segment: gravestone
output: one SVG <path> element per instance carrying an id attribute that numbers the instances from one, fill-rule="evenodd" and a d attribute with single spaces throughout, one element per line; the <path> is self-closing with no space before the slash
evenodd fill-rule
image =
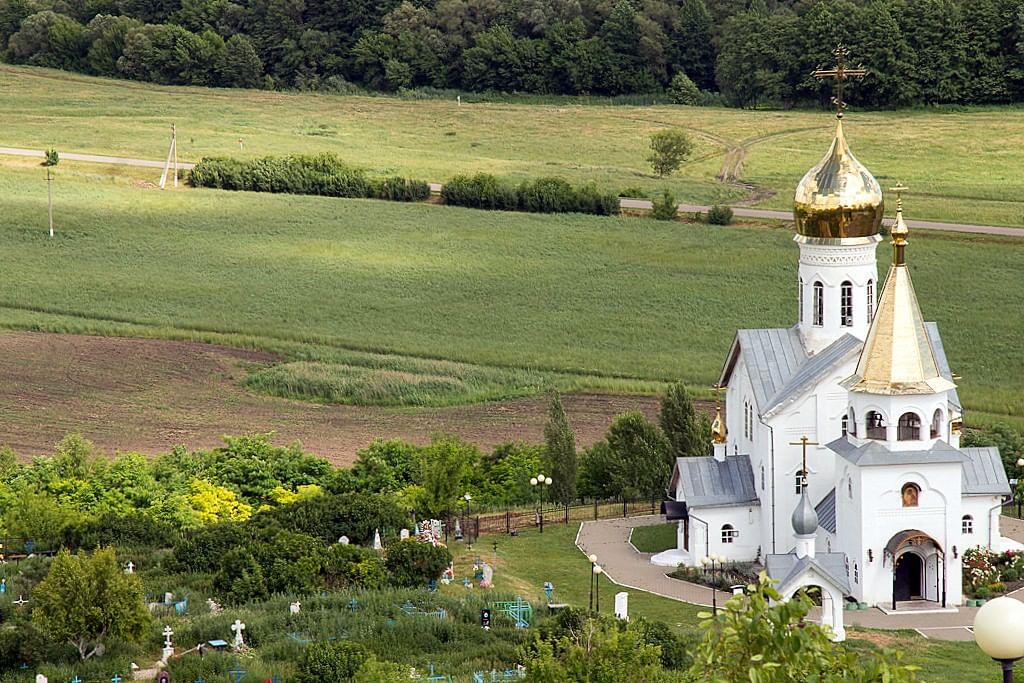
<path id="1" fill-rule="evenodd" d="M 247 626 L 244 623 L 237 619 L 230 627 L 234 634 L 233 647 L 237 649 L 244 645 L 243 632 Z"/>
<path id="2" fill-rule="evenodd" d="M 343 535 L 338 539 L 338 543 L 346 546 L 350 544 L 350 540 L 346 535 Z"/>
<path id="3" fill-rule="evenodd" d="M 166 592 L 164 595 L 164 603 L 167 604 L 172 604 L 174 601 L 174 594 L 171 592 Z"/>
<path id="4" fill-rule="evenodd" d="M 490 588 L 493 584 L 493 568 L 487 563 L 483 563 L 482 568 L 482 577 L 480 580 L 479 584 L 481 588 Z"/>
<path id="5" fill-rule="evenodd" d="M 410 538 L 410 531 L 407 529 L 403 528 L 400 532 L 400 540 L 406 540 Z"/>
<path id="6" fill-rule="evenodd" d="M 6 594 L 7 590 L 6 579 L 4 578 L 0 580 L 0 594 Z"/>
<path id="7" fill-rule="evenodd" d="M 211 614 L 218 614 L 222 612 L 222 608 L 220 604 L 213 599 L 208 597 L 207 602 Z"/>
<path id="8" fill-rule="evenodd" d="M 629 621 L 628 612 L 628 592 L 620 592 L 615 595 L 615 616 L 620 619 L 625 621 Z"/>
<path id="9" fill-rule="evenodd" d="M 171 679 L 168 672 L 164 671 L 161 671 L 158 676 L 157 683 L 170 683 Z"/>
<path id="10" fill-rule="evenodd" d="M 375 532 L 373 542 L 373 549 L 376 551 L 382 551 L 383 547 L 380 536 L 379 529 L 375 529 Z"/>
<path id="11" fill-rule="evenodd" d="M 297 601 L 290 604 L 289 609 L 291 615 L 296 615 L 300 613 L 301 606 L 301 602 Z"/>
<path id="12" fill-rule="evenodd" d="M 45 675 L 41 674 L 37 674 L 35 679 L 36 683 L 48 683 L 48 679 Z"/>

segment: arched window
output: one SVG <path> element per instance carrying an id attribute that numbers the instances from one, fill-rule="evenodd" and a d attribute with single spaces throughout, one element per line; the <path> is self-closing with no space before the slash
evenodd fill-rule
<path id="1" fill-rule="evenodd" d="M 846 281 L 841 284 L 841 305 L 840 309 L 841 325 L 845 327 L 853 326 L 853 287 L 851 282 Z"/>
<path id="2" fill-rule="evenodd" d="M 722 544 L 731 544 L 738 536 L 738 531 L 731 524 L 724 524 L 721 529 Z"/>
<path id="3" fill-rule="evenodd" d="M 874 292 L 874 283 L 873 279 L 869 279 L 867 283 L 867 322 L 870 324 L 873 319 L 875 299 Z"/>
<path id="4" fill-rule="evenodd" d="M 876 411 L 869 411 L 866 415 L 866 436 L 870 439 L 885 440 L 887 437 L 885 420 L 882 414 Z"/>
<path id="5" fill-rule="evenodd" d="M 848 422 L 849 434 L 853 436 L 857 436 L 857 430 L 855 414 L 853 407 L 850 407 L 848 414 Z"/>
<path id="6" fill-rule="evenodd" d="M 804 302 L 804 281 L 800 277 L 798 285 L 798 320 L 801 324 L 803 322 Z"/>
<path id="7" fill-rule="evenodd" d="M 853 498 L 852 483 L 852 477 L 848 476 L 847 481 L 848 496 L 851 500 Z"/>
<path id="8" fill-rule="evenodd" d="M 744 401 L 743 412 L 744 422 L 743 433 L 745 438 L 749 438 L 749 406 L 748 402 Z"/>
<path id="9" fill-rule="evenodd" d="M 765 469 L 764 465 L 760 465 L 760 486 L 763 491 L 765 488 Z"/>
<path id="10" fill-rule="evenodd" d="M 857 563 L 854 563 L 854 572 L 853 570 L 854 576 L 854 581 L 855 583 L 859 583 L 859 568 Z"/>
<path id="11" fill-rule="evenodd" d="M 902 487 L 901 491 L 902 507 L 917 507 L 920 493 L 920 487 L 913 483 L 908 483 Z"/>
<path id="12" fill-rule="evenodd" d="M 910 412 L 906 412 L 899 418 L 897 436 L 897 440 L 902 441 L 920 440 L 921 424 L 920 418 L 916 413 Z"/>
<path id="13" fill-rule="evenodd" d="M 849 415 L 843 415 L 841 419 L 841 436 L 847 436 L 848 432 L 849 422 Z"/>
<path id="14" fill-rule="evenodd" d="M 802 470 L 798 470 L 795 475 L 794 483 L 795 485 L 795 493 L 800 494 L 806 486 L 806 479 Z"/>
<path id="15" fill-rule="evenodd" d="M 823 326 L 824 322 L 824 296 L 823 285 L 820 281 L 816 281 L 813 285 L 813 325 L 818 326 Z"/>
<path id="16" fill-rule="evenodd" d="M 942 428 L 943 412 L 941 408 L 940 409 L 936 409 L 933 415 L 930 432 L 930 438 L 939 438 L 941 434 Z"/>
<path id="17" fill-rule="evenodd" d="M 973 517 L 970 515 L 966 515 L 962 517 L 962 533 L 966 535 L 967 534 L 973 534 Z"/>

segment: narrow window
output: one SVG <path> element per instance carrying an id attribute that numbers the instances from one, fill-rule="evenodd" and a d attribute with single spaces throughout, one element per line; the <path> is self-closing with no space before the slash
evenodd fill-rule
<path id="1" fill-rule="evenodd" d="M 881 413 L 874 411 L 869 411 L 866 415 L 866 435 L 868 439 L 885 440 L 887 437 L 885 420 Z"/>
<path id="2" fill-rule="evenodd" d="M 841 419 L 841 436 L 845 437 L 848 433 L 849 419 L 849 415 L 843 415 Z"/>
<path id="3" fill-rule="evenodd" d="M 730 523 L 722 526 L 721 532 L 722 544 L 729 544 L 734 543 L 734 541 L 738 536 L 738 532 Z"/>
<path id="4" fill-rule="evenodd" d="M 760 486 L 763 492 L 765 488 L 765 469 L 764 465 L 761 465 L 760 470 Z"/>
<path id="5" fill-rule="evenodd" d="M 973 519 L 971 515 L 965 515 L 962 519 L 962 533 L 966 535 L 967 534 L 973 534 Z"/>
<path id="6" fill-rule="evenodd" d="M 936 409 L 933 415 L 930 432 L 930 438 L 939 438 L 941 434 L 942 426 L 943 411 L 940 409 Z"/>
<path id="7" fill-rule="evenodd" d="M 851 499 L 853 498 L 852 483 L 852 477 L 848 477 L 847 482 L 848 493 L 848 497 Z"/>
<path id="8" fill-rule="evenodd" d="M 855 413 L 854 409 L 850 406 L 848 417 L 848 422 L 849 434 L 853 436 L 857 436 L 857 432 L 856 423 Z"/>
<path id="9" fill-rule="evenodd" d="M 853 287 L 851 282 L 846 281 L 841 284 L 841 325 L 845 327 L 849 327 L 853 325 Z"/>
<path id="10" fill-rule="evenodd" d="M 859 583 L 859 571 L 858 564 L 854 562 L 854 581 L 855 583 Z"/>
<path id="11" fill-rule="evenodd" d="M 820 281 L 816 281 L 813 286 L 813 324 L 816 326 L 823 326 L 824 318 L 824 298 L 823 285 Z"/>
<path id="12" fill-rule="evenodd" d="M 804 300 L 804 281 L 800 277 L 798 285 L 798 320 L 801 324 L 803 322 Z"/>
<path id="13" fill-rule="evenodd" d="M 908 412 L 902 415 L 899 419 L 897 437 L 898 441 L 912 441 L 920 439 L 921 425 L 920 417 L 916 413 Z"/>
<path id="14" fill-rule="evenodd" d="M 874 292 L 874 283 L 873 279 L 869 279 L 867 283 L 867 322 L 870 324 L 873 319 L 875 299 Z"/>
<path id="15" fill-rule="evenodd" d="M 806 479 L 802 470 L 799 470 L 795 475 L 794 483 L 795 485 L 795 494 L 801 494 L 806 485 Z"/>

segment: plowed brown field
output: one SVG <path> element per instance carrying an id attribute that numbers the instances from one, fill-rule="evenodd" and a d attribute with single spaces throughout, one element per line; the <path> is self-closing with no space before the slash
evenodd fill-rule
<path id="1" fill-rule="evenodd" d="M 436 432 L 453 433 L 485 449 L 508 440 L 541 441 L 548 403 L 544 396 L 460 407 L 404 409 L 314 404 L 254 394 L 239 386 L 248 368 L 273 363 L 273 355 L 199 343 L 22 332 L 0 333 L 0 444 L 11 446 L 22 457 L 52 453 L 54 444 L 69 432 L 80 432 L 105 452 L 130 451 L 157 454 L 181 443 L 191 449 L 220 445 L 220 435 L 274 431 L 277 444 L 300 440 L 307 450 L 342 465 L 354 461 L 356 451 L 378 437 L 396 437 L 423 444 Z M 600 439 L 614 416 L 628 410 L 640 410 L 655 419 L 659 400 L 654 397 L 585 394 L 564 396 L 564 402 L 581 447 Z"/>

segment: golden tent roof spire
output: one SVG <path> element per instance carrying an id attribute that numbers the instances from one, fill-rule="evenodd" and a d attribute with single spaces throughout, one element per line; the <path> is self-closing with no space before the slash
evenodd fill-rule
<path id="1" fill-rule="evenodd" d="M 897 215 L 892 231 L 894 258 L 878 301 L 877 307 L 855 373 L 842 384 L 851 391 L 887 395 L 933 394 L 955 388 L 954 383 L 941 375 L 919 306 L 905 258 L 908 229 L 902 215 L 901 193 L 908 189 L 899 184 L 893 189 L 897 194 Z"/>
<path id="2" fill-rule="evenodd" d="M 852 154 L 845 139 L 842 120 L 846 103 L 842 98 L 846 79 L 865 76 L 868 72 L 861 67 L 849 68 L 844 64 L 849 53 L 842 45 L 834 51 L 836 66 L 830 69 L 817 68 L 812 74 L 817 78 L 834 78 L 836 93 L 832 100 L 836 107 L 836 131 L 831 146 L 823 158 L 807 172 L 797 187 L 794 202 L 794 214 L 798 235 L 810 238 L 854 238 L 871 237 L 878 234 L 883 212 L 883 199 L 880 186 L 872 175 Z"/>

